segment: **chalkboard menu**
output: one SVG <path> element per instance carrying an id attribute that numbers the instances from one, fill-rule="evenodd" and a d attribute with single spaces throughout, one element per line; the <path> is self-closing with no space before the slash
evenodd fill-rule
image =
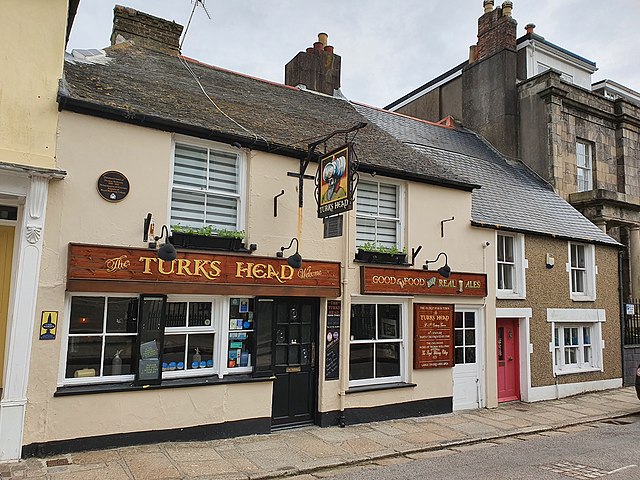
<path id="1" fill-rule="evenodd" d="M 340 334 L 341 306 L 341 300 L 328 300 L 327 305 L 326 343 L 325 364 L 325 380 L 334 380 L 339 379 L 339 368 Z"/>
<path id="2" fill-rule="evenodd" d="M 161 370 L 163 337 L 165 318 L 165 296 L 141 296 L 138 327 L 138 341 L 137 345 L 138 361 L 138 370 L 135 382 L 136 385 L 142 385 L 159 384 L 161 381 L 162 369 Z"/>
<path id="3" fill-rule="evenodd" d="M 454 350 L 453 323 L 454 309 L 453 305 L 425 304 L 414 304 L 414 369 L 420 369 L 444 367 L 450 367 L 454 365 L 453 356 Z"/>

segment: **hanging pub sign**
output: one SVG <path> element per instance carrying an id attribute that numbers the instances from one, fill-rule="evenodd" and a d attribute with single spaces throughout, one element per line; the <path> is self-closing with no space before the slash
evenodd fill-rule
<path id="1" fill-rule="evenodd" d="M 355 171 L 354 165 L 353 144 L 347 144 L 335 150 L 320 158 L 317 176 L 318 219 L 342 213 L 353 209 L 353 200 L 354 188 L 353 179 Z"/>

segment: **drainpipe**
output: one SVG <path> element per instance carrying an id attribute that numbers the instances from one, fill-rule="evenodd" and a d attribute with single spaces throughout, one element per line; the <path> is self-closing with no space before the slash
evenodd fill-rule
<path id="1" fill-rule="evenodd" d="M 349 370 L 348 357 L 349 353 L 350 319 L 350 295 L 348 291 L 348 276 L 351 257 L 350 238 L 350 218 L 351 212 L 347 211 L 345 215 L 344 226 L 345 238 L 346 240 L 343 258 L 342 273 L 342 295 L 341 310 L 340 365 L 340 389 L 339 393 L 340 399 L 339 427 L 344 428 L 346 425 L 345 412 L 346 394 L 349 379 L 348 376 Z"/>
<path id="2" fill-rule="evenodd" d="M 620 343 L 621 361 L 622 373 L 623 387 L 625 384 L 625 357 L 624 353 L 625 339 L 624 337 L 625 333 L 625 311 L 624 304 L 623 281 L 622 271 L 623 261 L 623 250 L 619 248 L 618 255 L 618 276 L 619 284 L 618 288 L 619 292 L 620 324 Z"/>

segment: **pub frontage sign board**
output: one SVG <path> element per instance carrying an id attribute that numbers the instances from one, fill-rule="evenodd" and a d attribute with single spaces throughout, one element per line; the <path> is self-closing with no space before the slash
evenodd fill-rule
<path id="1" fill-rule="evenodd" d="M 156 256 L 155 250 L 149 249 L 75 244 L 69 244 L 67 291 L 98 291 L 132 293 L 138 292 L 153 293 L 236 294 L 240 293 L 260 295 L 276 294 L 287 295 L 340 296 L 340 263 L 303 260 L 301 269 L 294 269 L 288 265 L 286 259 L 262 257 L 214 254 L 202 252 L 178 252 L 178 259 L 171 261 L 163 261 Z"/>
<path id="2" fill-rule="evenodd" d="M 422 270 L 361 266 L 361 294 L 418 295 L 445 295 L 479 297 L 485 297 L 487 293 L 487 274 L 465 273 L 451 273 L 450 277 L 446 278 L 434 271 L 426 271 Z"/>
<path id="3" fill-rule="evenodd" d="M 453 367 L 454 363 L 454 328 L 453 324 L 454 310 L 453 305 L 431 304 L 421 304 L 414 304 L 414 369 Z"/>
<path id="4" fill-rule="evenodd" d="M 320 158 L 319 162 L 317 182 L 318 208 L 318 218 L 322 218 L 342 213 L 353 209 L 353 184 L 352 179 L 353 161 L 352 157 L 353 147 L 350 143 L 335 150 Z"/>

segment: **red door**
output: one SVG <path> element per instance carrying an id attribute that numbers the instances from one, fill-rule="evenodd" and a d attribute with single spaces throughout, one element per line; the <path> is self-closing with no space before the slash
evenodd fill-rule
<path id="1" fill-rule="evenodd" d="M 497 319 L 497 353 L 498 401 L 501 402 L 511 401 L 520 399 L 519 377 L 518 332 L 518 319 Z"/>

